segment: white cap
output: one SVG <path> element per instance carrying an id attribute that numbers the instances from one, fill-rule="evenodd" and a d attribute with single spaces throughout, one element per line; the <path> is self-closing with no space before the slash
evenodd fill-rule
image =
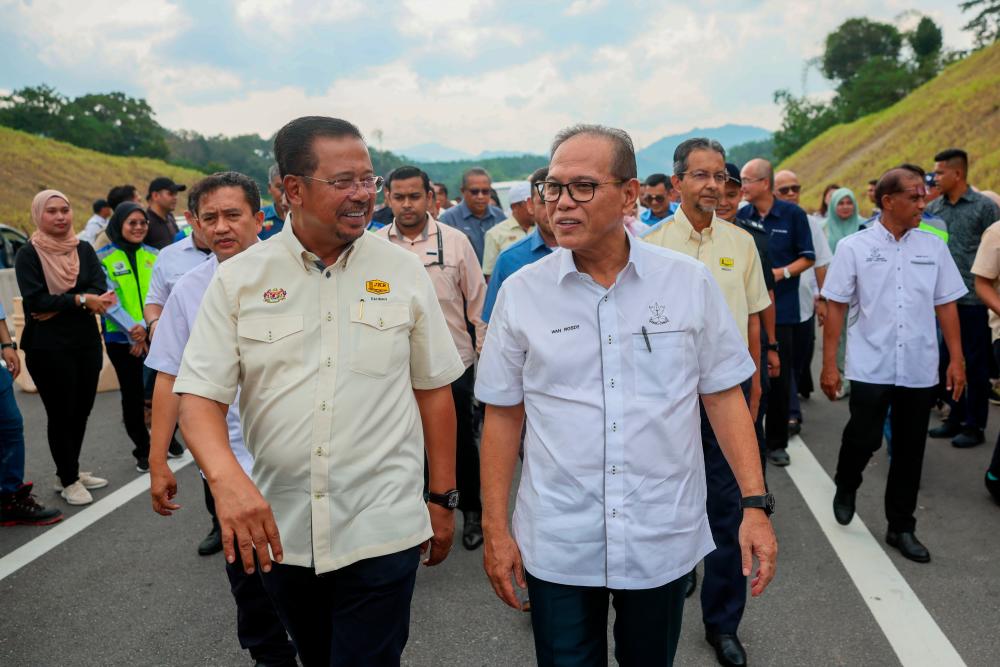
<path id="1" fill-rule="evenodd" d="M 508 193 L 510 205 L 523 202 L 531 198 L 530 189 L 530 185 L 528 181 L 520 181 L 512 185 Z"/>

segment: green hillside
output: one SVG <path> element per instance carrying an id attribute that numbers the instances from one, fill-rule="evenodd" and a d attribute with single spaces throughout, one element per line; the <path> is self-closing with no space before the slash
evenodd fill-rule
<path id="1" fill-rule="evenodd" d="M 51 188 L 62 191 L 69 197 L 74 211 L 74 225 L 80 230 L 91 214 L 91 202 L 105 196 L 112 186 L 130 183 L 136 186 L 143 197 L 150 181 L 157 176 L 169 176 L 178 183 L 190 185 L 202 176 L 200 172 L 174 166 L 155 159 L 112 156 L 0 126 L 0 222 L 31 232 L 33 228 L 30 217 L 30 205 L 35 194 L 42 189 Z M 182 196 L 177 209 L 182 210 L 184 201 Z"/>
<path id="2" fill-rule="evenodd" d="M 849 124 L 835 126 L 812 141 L 781 164 L 780 168 L 793 170 L 797 173 L 804 188 L 801 201 L 807 210 L 816 210 L 824 186 L 830 182 L 852 188 L 862 201 L 868 181 L 902 162 L 911 162 L 927 168 L 932 167 L 934 154 L 943 149 L 953 147 L 964 148 L 970 155 L 970 183 L 980 189 L 1000 190 L 1000 44 L 996 44 L 950 66 L 939 75 L 893 106 Z M 866 201 L 861 207 L 867 210 L 869 206 Z"/>

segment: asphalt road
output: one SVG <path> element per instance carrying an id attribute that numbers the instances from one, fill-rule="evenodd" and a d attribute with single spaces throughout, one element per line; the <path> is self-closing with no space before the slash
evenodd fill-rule
<path id="1" fill-rule="evenodd" d="M 1 581 L 0 665 L 247 665 L 253 662 L 237 645 L 234 608 L 221 556 L 200 558 L 194 549 L 209 527 L 197 472 L 191 464 L 178 472 L 183 510 L 170 519 L 154 515 L 144 492 Z M 1000 423 L 1000 411 L 993 407 L 986 445 L 962 452 L 943 441 L 929 441 L 920 499 L 917 534 L 932 552 L 933 562 L 921 565 L 906 560 L 882 542 L 885 526 L 882 503 L 887 468 L 884 450 L 873 458 L 858 498 L 858 512 L 936 623 L 967 665 L 994 666 L 1000 651 L 1000 509 L 991 502 L 981 482 Z M 780 545 L 778 576 L 764 595 L 749 602 L 740 633 L 753 665 L 898 665 L 900 660 L 786 470 L 770 468 L 769 483 L 779 502 L 774 521 Z M 481 551 L 467 552 L 459 544 L 441 567 L 420 569 L 412 607 L 411 635 L 403 663 L 414 666 L 469 665 L 529 665 L 534 663 L 529 615 L 508 609 L 493 594 L 481 569 Z M 94 493 L 98 502 L 137 477 L 120 417 L 117 394 L 99 395 L 82 455 L 84 468 L 111 479 L 111 487 Z M 17 394 L 25 418 L 28 478 L 34 480 L 42 502 L 61 505 L 69 517 L 87 508 L 67 508 L 52 490 L 53 468 L 44 437 L 46 419 L 37 395 Z M 831 477 L 848 406 L 815 396 L 804 404 L 807 418 L 801 438 Z M 678 665 L 714 665 L 714 654 L 704 640 L 697 596 L 687 601 Z M 0 559 L 46 532 L 49 528 L 0 528 Z"/>

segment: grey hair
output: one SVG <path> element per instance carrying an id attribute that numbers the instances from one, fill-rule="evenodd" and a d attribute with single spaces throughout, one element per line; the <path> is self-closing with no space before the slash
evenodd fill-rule
<path id="1" fill-rule="evenodd" d="M 716 152 L 722 156 L 724 161 L 726 156 L 725 150 L 721 144 L 717 141 L 709 138 L 698 137 L 689 139 L 684 141 L 678 145 L 674 152 L 673 159 L 673 174 L 679 176 L 687 172 L 689 155 L 694 151 L 699 150 L 708 150 Z"/>
<path id="2" fill-rule="evenodd" d="M 484 176 L 493 181 L 488 171 L 481 167 L 473 167 L 466 170 L 462 175 L 461 187 L 463 191 L 467 184 L 468 177 L 473 176 Z"/>
<path id="3" fill-rule="evenodd" d="M 612 144 L 614 149 L 611 167 L 612 175 L 623 180 L 637 179 L 637 170 L 634 145 L 628 133 L 621 129 L 595 124 L 577 124 L 559 131 L 554 138 L 550 152 L 550 158 L 563 143 L 572 138 L 582 134 L 594 136 L 609 140 Z"/>
<path id="4" fill-rule="evenodd" d="M 272 164 L 268 170 L 268 184 L 272 183 L 276 180 L 280 180 L 280 170 L 278 164 Z"/>

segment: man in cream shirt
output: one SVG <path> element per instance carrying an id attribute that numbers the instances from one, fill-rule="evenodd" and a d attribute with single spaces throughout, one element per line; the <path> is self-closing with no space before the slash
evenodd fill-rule
<path id="1" fill-rule="evenodd" d="M 409 610 L 421 544 L 429 550 L 427 564 L 442 562 L 450 548 L 458 493 L 455 489 L 455 415 L 450 386 L 464 371 L 426 271 L 413 255 L 365 232 L 382 179 L 375 176 L 367 149 L 358 129 L 344 120 L 307 116 L 290 122 L 277 133 L 274 147 L 292 217 L 281 233 L 222 264 L 207 290 L 174 389 L 181 396 L 180 421 L 186 439 L 214 494 L 227 560 L 235 562 L 234 537 L 245 569 L 252 572 L 255 549 L 265 585 L 304 665 L 327 665 L 332 659 L 353 664 L 397 664 L 408 636 Z M 254 458 L 252 481 L 241 469 L 228 444 L 225 414 L 238 389 L 245 442 Z M 423 500 L 425 445 L 431 504 Z"/>

